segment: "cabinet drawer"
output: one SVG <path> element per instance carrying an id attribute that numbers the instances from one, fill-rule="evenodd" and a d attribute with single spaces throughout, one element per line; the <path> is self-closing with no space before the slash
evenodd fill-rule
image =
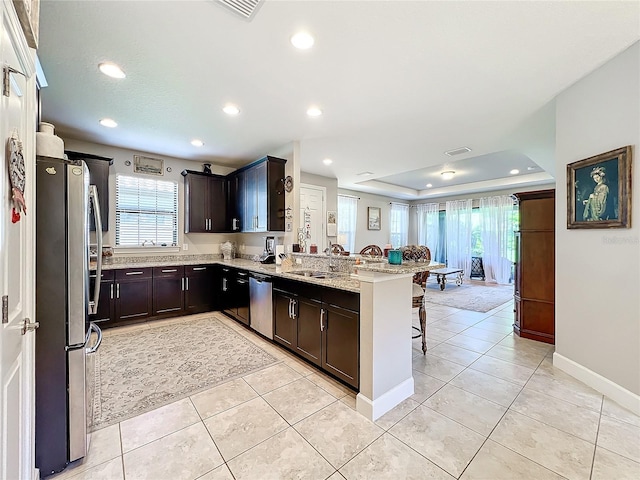
<path id="1" fill-rule="evenodd" d="M 124 280 L 146 278 L 152 278 L 153 267 L 146 267 L 144 268 L 136 268 L 116 270 L 115 276 L 116 280 Z"/>
<path id="2" fill-rule="evenodd" d="M 170 277 L 182 277 L 184 274 L 184 266 L 167 266 L 163 267 L 153 267 L 153 278 Z"/>
<path id="3" fill-rule="evenodd" d="M 101 274 L 101 281 L 113 281 L 114 279 L 115 270 L 103 270 Z M 95 280 L 96 276 L 96 271 L 91 271 L 90 274 L 90 278 Z"/>
<path id="4" fill-rule="evenodd" d="M 189 265 L 184 267 L 184 271 L 186 275 L 197 274 L 202 274 L 206 273 L 211 272 L 214 270 L 214 265 Z"/>

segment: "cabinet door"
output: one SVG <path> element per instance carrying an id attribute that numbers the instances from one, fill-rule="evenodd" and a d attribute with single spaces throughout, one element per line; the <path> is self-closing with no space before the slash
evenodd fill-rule
<path id="1" fill-rule="evenodd" d="M 294 349 L 296 329 L 297 308 L 295 296 L 282 292 L 278 290 L 274 290 L 273 294 L 274 330 L 274 341 L 279 343 L 290 349 Z"/>
<path id="2" fill-rule="evenodd" d="M 109 173 L 110 159 L 106 161 L 97 159 L 92 159 L 84 158 L 90 173 L 90 183 L 96 186 L 98 194 L 98 199 L 100 203 L 100 210 L 102 225 L 102 231 L 108 231 L 109 219 Z M 94 217 L 92 212 L 90 215 L 90 230 L 95 232 Z"/>
<path id="3" fill-rule="evenodd" d="M 153 315 L 180 315 L 184 309 L 184 266 L 176 266 L 174 267 L 157 267 L 153 269 Z"/>
<path id="4" fill-rule="evenodd" d="M 249 326 L 250 320 L 250 303 L 249 280 L 247 272 L 237 272 L 236 277 L 236 318 L 243 323 Z"/>
<path id="5" fill-rule="evenodd" d="M 227 209 L 226 205 L 227 193 L 226 194 L 227 182 L 223 177 L 209 177 L 208 187 L 209 225 L 209 232 L 224 232 L 228 230 L 227 221 Z"/>
<path id="6" fill-rule="evenodd" d="M 359 315 L 352 311 L 334 306 L 323 304 L 324 316 L 323 314 L 322 363 L 320 367 L 358 389 L 359 386 Z"/>
<path id="7" fill-rule="evenodd" d="M 115 316 L 117 321 L 133 319 L 143 319 L 152 315 L 152 292 L 153 284 L 151 276 L 144 278 L 136 278 L 116 280 Z"/>
<path id="8" fill-rule="evenodd" d="M 247 199 L 247 171 L 242 171 L 237 174 L 237 211 L 240 218 L 240 230 L 244 232 L 250 231 L 253 224 L 252 219 L 250 217 L 251 213 Z"/>
<path id="9" fill-rule="evenodd" d="M 235 302 L 234 298 L 235 294 L 235 274 L 233 270 L 229 268 L 224 267 L 220 268 L 218 295 L 218 309 L 231 314 L 233 309 L 235 308 Z"/>
<path id="10" fill-rule="evenodd" d="M 114 318 L 114 299 L 115 295 L 114 288 L 113 271 L 109 272 L 103 272 L 101 280 L 100 290 L 97 313 L 94 315 L 90 315 L 90 321 L 99 323 L 112 321 Z M 95 284 L 95 272 L 92 272 L 90 276 L 90 291 L 92 294 Z"/>
<path id="11" fill-rule="evenodd" d="M 267 170 L 268 162 L 265 161 L 252 168 L 253 173 L 255 196 L 255 206 L 254 215 L 256 219 L 255 222 L 255 231 L 265 232 L 267 231 L 268 209 L 268 202 L 267 197 L 268 193 L 267 184 Z"/>
<path id="12" fill-rule="evenodd" d="M 239 231 L 241 227 L 240 219 L 241 217 L 238 211 L 238 197 L 239 193 L 238 180 L 238 176 L 234 174 L 227 177 L 227 231 Z"/>
<path id="13" fill-rule="evenodd" d="M 185 308 L 188 313 L 198 313 L 211 311 L 213 303 L 213 273 L 214 267 L 210 265 L 201 265 L 199 266 L 189 266 L 185 267 Z"/>
<path id="14" fill-rule="evenodd" d="M 201 233 L 207 231 L 208 207 L 208 178 L 200 175 L 187 174 L 185 177 L 185 233 Z"/>
<path id="15" fill-rule="evenodd" d="M 321 365 L 322 333 L 320 329 L 321 313 L 321 302 L 317 300 L 313 300 L 300 297 L 298 299 L 298 312 L 296 338 L 295 348 L 297 353 L 306 358 L 317 365 Z"/>

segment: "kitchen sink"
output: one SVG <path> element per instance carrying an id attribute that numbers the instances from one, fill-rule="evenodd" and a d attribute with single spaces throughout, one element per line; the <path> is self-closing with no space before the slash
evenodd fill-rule
<path id="1" fill-rule="evenodd" d="M 334 278 L 340 275 L 339 273 L 331 272 L 327 272 L 312 270 L 299 270 L 295 271 L 291 271 L 287 273 L 306 277 L 310 277 L 320 279 L 329 279 Z"/>

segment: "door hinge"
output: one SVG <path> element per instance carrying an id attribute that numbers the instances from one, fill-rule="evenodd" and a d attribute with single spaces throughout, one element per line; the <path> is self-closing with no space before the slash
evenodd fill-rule
<path id="1" fill-rule="evenodd" d="M 39 322 L 31 322 L 30 318 L 25 318 L 24 321 L 22 329 L 22 335 L 24 335 L 29 331 L 35 331 L 38 327 L 39 329 Z"/>
<path id="2" fill-rule="evenodd" d="M 26 77 L 25 74 L 15 69 L 8 65 L 4 65 L 3 68 L 3 75 L 2 84 L 3 82 L 2 89 L 3 95 L 9 97 L 10 95 L 10 74 L 12 73 L 22 75 Z"/>
<path id="3" fill-rule="evenodd" d="M 3 295 L 2 298 L 2 324 L 4 324 L 8 323 L 8 295 Z"/>

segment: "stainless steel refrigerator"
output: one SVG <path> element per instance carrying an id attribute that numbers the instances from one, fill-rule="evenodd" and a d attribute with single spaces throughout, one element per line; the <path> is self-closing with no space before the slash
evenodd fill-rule
<path id="1" fill-rule="evenodd" d="M 100 285 L 101 253 L 101 220 L 96 188 L 90 184 L 89 172 L 84 162 L 37 157 L 36 162 L 36 318 L 40 325 L 36 337 L 35 377 L 36 381 L 36 465 L 42 477 L 61 471 L 70 463 L 83 457 L 89 448 L 88 425 L 92 411 L 94 376 L 94 362 L 92 353 L 98 349 L 102 337 L 100 329 L 89 321 L 89 314 L 96 311 Z M 94 292 L 89 292 L 89 214 L 94 215 L 97 234 L 96 280 Z"/>

